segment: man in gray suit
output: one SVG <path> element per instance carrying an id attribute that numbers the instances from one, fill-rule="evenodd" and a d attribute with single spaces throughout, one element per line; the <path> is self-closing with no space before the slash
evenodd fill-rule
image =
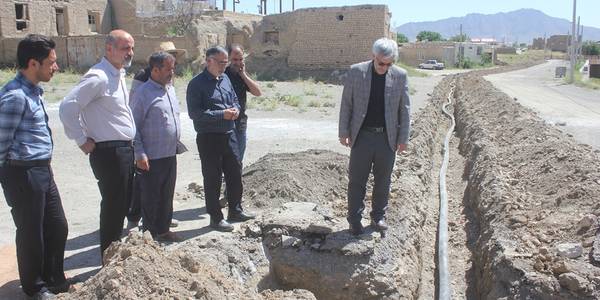
<path id="1" fill-rule="evenodd" d="M 410 126 L 410 104 L 406 71 L 394 65 L 398 55 L 398 48 L 395 41 L 383 37 L 373 44 L 373 59 L 351 66 L 344 85 L 340 110 L 339 131 L 339 140 L 342 145 L 351 147 L 349 170 L 348 201 L 348 220 L 352 234 L 358 235 L 364 232 L 361 223 L 367 179 L 373 169 L 374 183 L 372 198 L 371 224 L 380 231 L 388 229 L 383 217 L 388 204 L 391 175 L 394 164 L 396 151 L 403 151 L 407 148 Z"/>

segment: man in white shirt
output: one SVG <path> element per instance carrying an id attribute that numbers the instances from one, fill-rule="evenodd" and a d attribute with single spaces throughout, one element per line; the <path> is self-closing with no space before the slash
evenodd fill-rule
<path id="1" fill-rule="evenodd" d="M 91 68 L 64 99 L 61 104 L 59 113 L 67 137 L 75 141 L 82 151 L 89 155 L 90 165 L 97 180 L 102 199 L 100 215 L 100 244 L 102 255 L 112 242 L 120 239 L 125 216 L 128 210 L 134 167 L 134 155 L 132 141 L 135 137 L 136 129 L 130 106 L 125 79 L 125 68 L 130 66 L 133 56 L 134 39 L 130 34 L 122 30 L 114 30 L 107 36 L 105 44 L 105 55 L 100 62 Z"/>

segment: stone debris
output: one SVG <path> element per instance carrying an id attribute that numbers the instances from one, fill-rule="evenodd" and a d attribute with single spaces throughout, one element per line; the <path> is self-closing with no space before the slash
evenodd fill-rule
<path id="1" fill-rule="evenodd" d="M 557 254 L 560 256 L 573 259 L 581 256 L 583 252 L 583 248 L 581 244 L 579 243 L 565 243 L 557 245 Z"/>

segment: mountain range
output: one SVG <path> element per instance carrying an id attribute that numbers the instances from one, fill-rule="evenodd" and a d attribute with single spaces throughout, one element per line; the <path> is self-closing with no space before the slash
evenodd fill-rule
<path id="1" fill-rule="evenodd" d="M 510 12 L 504 12 L 493 14 L 481 14 L 477 13 L 469 14 L 463 17 L 454 17 L 436 21 L 420 22 L 412 22 L 396 27 L 396 31 L 405 35 L 412 41 L 416 40 L 416 35 L 423 30 L 438 32 L 445 38 L 449 38 L 460 33 L 460 25 L 462 24 L 463 33 L 472 38 L 493 38 L 500 42 L 512 43 L 515 42 L 531 44 L 534 38 L 554 35 L 559 34 L 568 34 L 571 30 L 571 22 L 568 20 L 549 16 L 538 10 L 532 9 L 522 9 Z M 600 29 L 593 27 L 583 26 L 583 40 L 589 40 L 600 41 Z"/>

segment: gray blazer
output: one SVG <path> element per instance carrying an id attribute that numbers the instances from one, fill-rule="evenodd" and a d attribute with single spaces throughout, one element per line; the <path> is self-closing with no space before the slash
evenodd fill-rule
<path id="1" fill-rule="evenodd" d="M 339 138 L 351 137 L 351 147 L 353 147 L 367 112 L 370 93 L 372 73 L 373 61 L 365 61 L 351 66 L 346 79 L 344 85 L 340 109 L 339 124 Z M 385 100 L 385 117 L 386 131 L 390 147 L 395 152 L 398 144 L 407 144 L 408 142 L 410 127 L 410 101 L 408 92 L 407 75 L 405 70 L 394 65 L 389 68 L 386 76 L 384 100 Z"/>

